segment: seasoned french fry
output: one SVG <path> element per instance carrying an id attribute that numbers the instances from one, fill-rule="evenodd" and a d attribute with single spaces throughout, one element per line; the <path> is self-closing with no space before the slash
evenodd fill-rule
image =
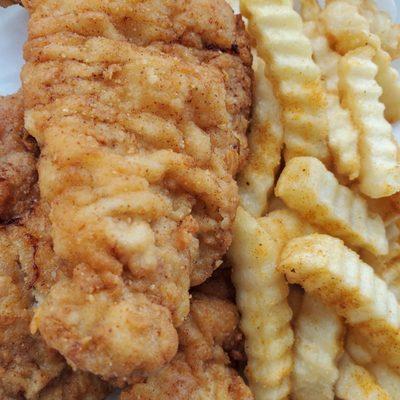
<path id="1" fill-rule="evenodd" d="M 274 95 L 271 83 L 266 77 L 265 64 L 261 59 L 256 59 L 255 74 L 255 86 L 253 119 L 249 135 L 249 139 L 250 155 L 246 166 L 239 177 L 239 189 L 241 205 L 256 218 L 266 213 L 268 198 L 272 190 L 275 180 L 275 174 L 281 159 L 281 152 L 283 141 L 283 130 L 281 122 L 281 112 L 279 104 Z"/>
<path id="2" fill-rule="evenodd" d="M 292 398 L 296 400 L 334 400 L 334 386 L 339 375 L 337 365 L 336 365 L 342 349 L 343 324 L 340 318 L 336 315 L 334 311 L 309 294 L 305 294 L 301 308 L 296 320 L 295 327 L 295 359 L 294 368 L 292 376 L 293 382 L 293 387 Z"/>
<path id="3" fill-rule="evenodd" d="M 345 349 L 351 357 L 357 364 L 362 366 L 372 375 L 373 375 L 379 385 L 390 395 L 391 399 L 396 399 L 400 392 L 400 376 L 383 362 L 374 358 L 372 354 L 367 350 L 365 344 L 354 331 L 355 330 L 350 329 L 347 335 Z"/>
<path id="4" fill-rule="evenodd" d="M 386 264 L 381 272 L 381 277 L 387 284 L 389 288 L 394 294 L 396 297 L 398 302 L 400 302 L 400 259 L 395 260 L 391 261 Z"/>
<path id="5" fill-rule="evenodd" d="M 380 38 L 382 47 L 394 59 L 400 57 L 400 25 L 393 23 L 390 17 L 386 12 L 379 10 L 373 0 L 363 0 L 358 7 L 360 14 L 364 16 L 368 22 L 371 33 L 375 34 Z"/>
<path id="6" fill-rule="evenodd" d="M 370 32 L 368 21 L 359 13 L 357 5 L 345 0 L 336 0 L 330 2 L 321 13 L 321 20 L 323 23 L 329 40 L 334 49 L 339 53 L 343 55 L 349 51 L 368 44 L 376 48 L 380 46 L 380 41 L 378 37 Z"/>
<path id="7" fill-rule="evenodd" d="M 307 292 L 311 293 L 328 305 L 334 307 L 337 313 L 345 318 L 347 323 L 354 327 L 385 359 L 388 364 L 397 371 L 400 371 L 400 308 L 393 293 L 388 288 L 384 281 L 376 276 L 372 268 L 360 260 L 357 254 L 345 246 L 341 240 L 327 235 L 315 234 L 291 240 L 282 252 L 278 270 L 285 273 L 289 282 L 301 284 Z"/>
<path id="8" fill-rule="evenodd" d="M 270 212 L 267 216 L 258 219 L 259 223 L 270 236 L 277 242 L 275 245 L 280 251 L 287 242 L 293 238 L 317 232 L 317 229 L 310 224 L 293 211 L 286 208 Z"/>
<path id="9" fill-rule="evenodd" d="M 320 69 L 327 91 L 331 93 L 338 93 L 338 84 L 339 80 L 338 71 L 338 66 L 340 58 L 340 55 L 331 49 L 327 39 L 324 34 L 323 29 L 317 21 L 312 20 L 304 23 L 304 32 L 309 39 L 312 46 L 313 54 L 313 58 L 317 65 Z"/>
<path id="10" fill-rule="evenodd" d="M 355 364 L 351 358 L 345 353 L 340 360 L 339 369 L 339 379 L 336 385 L 336 395 L 343 400 L 353 400 L 357 399 L 368 400 L 391 400 L 391 399 L 388 393 L 378 385 L 373 376 L 365 369 Z"/>
<path id="11" fill-rule="evenodd" d="M 382 95 L 380 96 L 380 100 L 385 106 L 384 114 L 386 119 L 391 123 L 397 122 L 400 118 L 400 84 L 399 75 L 396 69 L 391 66 L 391 59 L 388 53 L 378 48 L 372 61 L 378 66 L 378 71 L 376 77 L 378 83 L 382 89 Z"/>
<path id="12" fill-rule="evenodd" d="M 328 105 L 329 140 L 329 145 L 332 152 L 336 168 L 338 173 L 349 177 L 350 181 L 358 178 L 360 171 L 360 158 L 358 148 L 358 143 L 359 133 L 353 123 L 348 109 L 341 106 L 338 95 L 333 93 L 328 93 L 327 97 Z"/>
<path id="13" fill-rule="evenodd" d="M 300 16 L 294 11 L 291 0 L 271 0 L 267 2 L 263 0 L 241 0 L 241 11 L 249 20 L 249 29 L 257 41 L 257 49 L 260 56 L 270 66 L 271 74 L 277 95 L 281 103 L 284 126 L 285 160 L 296 156 L 307 155 L 315 156 L 326 163 L 330 156 L 327 144 L 328 126 L 326 108 L 326 97 L 322 86 L 320 72 L 312 59 L 312 51 L 310 43 L 303 32 L 303 26 Z"/>
<path id="14" fill-rule="evenodd" d="M 337 170 L 340 174 L 348 176 L 351 180 L 358 177 L 360 169 L 360 161 L 358 151 L 358 131 L 353 124 L 349 111 L 341 105 L 338 95 L 338 84 L 339 80 L 338 71 L 338 66 L 340 57 L 337 53 L 330 49 L 329 44 L 320 25 L 315 20 L 304 23 L 304 32 L 310 40 L 313 50 L 313 57 L 316 63 L 321 70 L 322 75 L 327 91 L 327 102 L 328 106 L 327 110 L 329 131 L 328 132 L 329 146 L 332 152 Z M 303 5 L 304 10 L 307 5 Z"/>
<path id="15" fill-rule="evenodd" d="M 287 301 L 288 286 L 283 275 L 276 270 L 280 249 L 274 240 L 251 215 L 239 207 L 234 225 L 233 241 L 228 255 L 233 267 L 232 277 L 237 293 L 237 303 L 242 315 L 241 326 L 246 342 L 246 351 L 248 358 L 246 373 L 250 385 L 256 400 L 272 400 L 287 399 L 290 392 L 290 376 L 293 366 L 293 333 L 290 323 L 292 313 Z"/>
<path id="16" fill-rule="evenodd" d="M 303 218 L 320 227 L 323 231 L 341 238 L 351 245 L 365 248 L 374 254 L 386 254 L 388 250 L 388 244 L 384 225 L 380 215 L 369 213 L 366 200 L 354 193 L 348 188 L 339 184 L 335 177 L 318 159 L 310 157 L 299 157 L 289 161 L 280 176 L 275 189 L 275 194 L 283 200 L 288 207 L 297 211 Z"/>
<path id="17" fill-rule="evenodd" d="M 307 22 L 310 21 L 316 21 L 319 17 L 321 10 L 321 8 L 317 0 L 302 0 L 300 1 L 301 11 L 300 11 L 303 21 Z"/>
<path id="18" fill-rule="evenodd" d="M 339 65 L 340 87 L 344 104 L 351 112 L 356 125 L 360 131 L 360 137 L 359 144 L 361 161 L 360 180 L 360 188 L 361 192 L 372 198 L 386 197 L 400 190 L 400 167 L 398 163 L 398 149 L 394 139 L 391 126 L 384 117 L 384 106 L 379 100 L 382 90 L 375 80 L 378 70 L 377 66 L 372 60 L 375 55 L 375 51 L 370 45 L 348 52 L 340 61 Z"/>

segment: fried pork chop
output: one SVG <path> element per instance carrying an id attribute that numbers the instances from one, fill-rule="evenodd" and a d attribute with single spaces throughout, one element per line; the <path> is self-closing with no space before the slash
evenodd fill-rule
<path id="1" fill-rule="evenodd" d="M 169 362 L 176 355 L 178 344 L 177 329 L 189 313 L 189 286 L 201 284 L 218 266 L 231 240 L 231 227 L 238 201 L 237 187 L 234 177 L 244 160 L 247 147 L 245 136 L 251 104 L 251 59 L 248 40 L 241 20 L 223 0 L 31 0 L 24 3 L 30 9 L 29 39 L 25 47 L 26 64 L 22 74 L 24 92 L 26 129 L 37 141 L 40 149 L 39 178 L 41 208 L 49 212 L 49 230 L 59 274 L 43 297 L 33 319 L 32 330 L 40 332 L 48 345 L 61 353 L 73 367 L 92 372 L 121 385 L 139 380 Z"/>
<path id="2" fill-rule="evenodd" d="M 145 383 L 136 384 L 122 394 L 121 400 L 162 400 L 166 399 L 185 400 L 217 399 L 222 400 L 249 400 L 254 399 L 250 391 L 236 371 L 229 367 L 229 359 L 224 349 L 228 351 L 235 347 L 237 342 L 241 337 L 237 329 L 239 319 L 235 306 L 227 300 L 195 293 L 191 302 L 191 310 L 189 316 L 182 325 L 178 328 L 180 343 L 179 351 L 171 363 L 156 373 L 148 377 Z"/>

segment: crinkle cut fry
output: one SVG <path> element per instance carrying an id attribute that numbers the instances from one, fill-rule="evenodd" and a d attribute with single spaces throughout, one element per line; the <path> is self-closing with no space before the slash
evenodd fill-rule
<path id="1" fill-rule="evenodd" d="M 364 368 L 355 364 L 349 355 L 345 353 L 342 357 L 339 364 L 339 379 L 336 385 L 336 394 L 340 399 L 345 400 L 363 399 L 368 400 L 392 400 L 388 393 L 377 384 L 373 376 Z"/>
<path id="2" fill-rule="evenodd" d="M 249 212 L 255 217 L 259 217 L 265 214 L 268 206 L 268 199 L 272 191 L 275 180 L 275 176 L 281 160 L 281 153 L 283 142 L 283 129 L 281 121 L 281 111 L 280 106 L 273 92 L 272 84 L 268 78 L 269 72 L 267 72 L 265 64 L 261 59 L 257 57 L 255 63 L 255 91 L 253 100 L 255 105 L 249 135 L 249 143 L 250 153 L 248 161 L 238 178 L 239 188 L 240 202 L 243 208 Z"/>
<path id="3" fill-rule="evenodd" d="M 380 38 L 370 32 L 368 21 L 358 12 L 358 4 L 344 0 L 335 0 L 329 1 L 327 5 L 321 13 L 321 19 L 326 33 L 331 45 L 339 54 L 344 55 L 349 51 L 353 50 L 359 47 L 367 44 L 377 48 L 380 47 Z"/>
<path id="4" fill-rule="evenodd" d="M 287 206 L 295 210 L 304 218 L 330 234 L 340 237 L 352 246 L 365 248 L 375 254 L 388 254 L 388 243 L 384 224 L 380 216 L 369 211 L 367 202 L 359 195 L 353 192 L 347 187 L 340 184 L 335 177 L 318 159 L 310 157 L 297 157 L 288 162 L 280 176 L 275 189 L 275 194 L 283 200 Z"/>
<path id="5" fill-rule="evenodd" d="M 272 238 L 252 216 L 239 206 L 234 225 L 234 237 L 228 255 L 233 267 L 232 274 L 232 279 L 236 288 L 237 303 L 241 316 L 241 328 L 245 336 L 246 343 L 245 347 L 248 358 L 248 363 L 245 371 L 251 388 L 256 400 L 287 399 L 290 393 L 290 376 L 293 365 L 292 347 L 293 343 L 293 334 L 290 322 L 292 315 L 290 308 L 287 302 L 288 287 L 283 275 L 275 270 L 279 255 L 279 247 Z"/>
<path id="6" fill-rule="evenodd" d="M 330 48 L 328 41 L 318 21 L 311 20 L 304 23 L 304 31 L 311 43 L 313 50 L 313 58 L 320 69 L 327 92 L 327 102 L 328 106 L 327 111 L 329 129 L 328 133 L 329 145 L 333 156 L 336 169 L 341 174 L 347 176 L 352 180 L 358 177 L 360 168 L 360 162 L 358 150 L 358 138 L 359 134 L 353 123 L 348 109 L 342 106 L 340 102 L 338 90 L 339 75 L 338 74 L 338 67 L 340 56 Z M 307 7 L 307 3 L 303 5 L 303 9 Z"/>
<path id="7" fill-rule="evenodd" d="M 293 386 L 292 397 L 296 400 L 332 400 L 334 397 L 334 387 L 339 375 L 337 366 L 337 362 L 342 352 L 342 337 L 344 329 L 343 322 L 331 308 L 324 305 L 321 301 L 306 293 L 296 319 L 294 329 L 295 335 L 294 358 L 294 367 L 292 377 Z"/>
<path id="8" fill-rule="evenodd" d="M 285 274 L 290 283 L 301 284 L 306 291 L 314 295 L 327 305 L 334 307 L 337 313 L 345 318 L 347 323 L 356 329 L 371 346 L 375 347 L 377 351 L 393 369 L 400 372 L 400 309 L 395 297 L 384 281 L 375 275 L 373 269 L 362 261 L 357 254 L 345 246 L 341 240 L 327 235 L 315 234 L 291 240 L 282 252 L 280 264 L 277 269 Z"/>
<path id="9" fill-rule="evenodd" d="M 297 156 L 314 156 L 328 163 L 330 156 L 327 144 L 328 125 L 326 111 L 326 97 L 322 86 L 321 77 L 319 69 L 312 60 L 312 50 L 309 41 L 304 34 L 301 17 L 294 11 L 291 0 L 275 0 L 266 2 L 262 0 L 241 0 L 241 11 L 249 20 L 249 29 L 257 41 L 257 51 L 261 58 L 270 66 L 271 74 L 277 95 L 281 103 L 284 128 L 285 160 Z"/>
<path id="10" fill-rule="evenodd" d="M 377 49 L 373 61 L 378 67 L 376 78 L 377 83 L 382 87 L 382 95 L 380 96 L 380 100 L 385 106 L 384 114 L 386 119 L 391 123 L 397 122 L 400 118 L 400 84 L 399 75 L 396 69 L 392 67 L 390 55 L 382 49 Z"/>
<path id="11" fill-rule="evenodd" d="M 373 61 L 376 52 L 371 46 L 365 46 L 349 52 L 340 60 L 339 69 L 340 80 L 339 85 L 344 104 L 351 111 L 354 121 L 360 132 L 359 147 L 361 163 L 360 178 L 360 191 L 371 198 L 385 197 L 400 191 L 400 167 L 398 157 L 398 147 L 394 139 L 391 126 L 384 117 L 384 106 L 379 100 L 383 91 L 375 80 L 379 69 Z"/>
<path id="12" fill-rule="evenodd" d="M 361 15 L 363 15 L 369 23 L 369 27 L 371 32 L 380 38 L 382 49 L 389 53 L 392 59 L 398 58 L 400 54 L 400 24 L 393 23 L 391 18 L 385 11 L 378 9 L 378 8 L 374 0 L 364 0 L 359 2 L 358 8 Z"/>
<path id="13" fill-rule="evenodd" d="M 396 399 L 400 390 L 400 375 L 388 366 L 383 361 L 378 358 L 374 357 L 373 353 L 369 351 L 363 340 L 357 334 L 354 329 L 349 329 L 346 336 L 346 341 L 345 343 L 346 351 L 357 364 L 363 367 L 375 378 L 377 382 L 389 395 L 391 399 Z"/>
<path id="14" fill-rule="evenodd" d="M 238 202 L 237 185 L 234 178 L 246 154 L 247 141 L 245 136 L 251 105 L 251 59 L 249 42 L 242 21 L 225 1 L 162 1 L 146 0 L 135 3 L 129 0 L 77 2 L 50 0 L 36 0 L 28 3 L 30 10 L 29 39 L 25 47 L 26 64 L 22 76 L 24 88 L 26 129 L 38 141 L 40 148 L 39 181 L 43 203 L 49 204 L 51 231 L 55 252 L 67 270 L 66 277 L 56 283 L 36 311 L 31 330 L 38 330 L 49 345 L 62 353 L 74 367 L 93 372 L 120 385 L 159 368 L 174 357 L 178 343 L 176 328 L 189 313 L 189 286 L 203 282 L 219 264 L 231 241 L 231 229 Z"/>

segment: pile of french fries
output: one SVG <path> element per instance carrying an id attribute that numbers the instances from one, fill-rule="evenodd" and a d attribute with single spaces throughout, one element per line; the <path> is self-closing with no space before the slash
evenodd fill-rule
<path id="1" fill-rule="evenodd" d="M 245 373 L 256 400 L 327 400 L 400 399 L 400 175 L 399 150 L 391 125 L 400 119 L 400 81 L 390 62 L 400 56 L 400 26 L 393 23 L 388 15 L 378 9 L 373 0 L 329 0 L 323 8 L 314 0 L 302 0 L 300 16 L 295 10 L 291 0 L 241 0 L 240 7 L 254 44 L 255 87 L 253 120 L 249 136 L 250 154 L 249 162 L 239 178 L 241 203 L 234 226 L 234 239 L 228 256 L 231 262 L 248 362 Z"/>

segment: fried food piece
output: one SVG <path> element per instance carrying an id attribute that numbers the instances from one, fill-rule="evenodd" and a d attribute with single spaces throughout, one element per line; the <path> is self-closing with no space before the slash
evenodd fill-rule
<path id="1" fill-rule="evenodd" d="M 87 373 L 72 372 L 63 359 L 57 352 L 47 346 L 39 335 L 31 335 L 29 327 L 33 314 L 34 294 L 38 298 L 47 291 L 58 272 L 51 243 L 48 239 L 49 233 L 45 210 L 37 209 L 31 213 L 27 213 L 27 209 L 35 202 L 38 191 L 35 182 L 35 147 L 20 136 L 23 124 L 22 99 L 19 95 L 0 98 L 1 120 L 1 142 L 4 155 L 0 163 L 4 171 L 11 172 L 8 176 L 13 195 L 5 211 L 11 213 L 18 209 L 19 222 L 0 227 L 0 398 L 5 400 L 40 399 L 68 399 L 97 400 L 104 399 L 109 390 L 108 386 L 98 378 Z M 63 387 L 68 387 L 69 398 L 64 395 L 57 397 L 57 393 L 61 393 Z M 50 397 L 46 393 L 52 393 Z"/>
<path id="2" fill-rule="evenodd" d="M 32 315 L 32 308 L 33 299 L 29 287 L 30 282 L 25 282 L 23 274 L 19 266 L 20 258 L 15 243 L 24 248 L 28 245 L 25 237 L 18 232 L 19 228 L 1 228 L 0 233 L 0 247 L 1 251 L 0 268 L 0 374 L 0 398 L 16 398 L 19 394 L 29 399 L 33 397 L 54 378 L 58 376 L 65 365 L 61 357 L 53 350 L 47 347 L 42 339 L 30 336 L 29 325 Z M 14 242 L 19 235 L 21 242 Z M 11 229 L 12 239 L 8 233 Z"/>
<path id="3" fill-rule="evenodd" d="M 349 110 L 342 106 L 339 99 L 338 86 L 339 79 L 338 72 L 338 67 L 340 56 L 330 48 L 328 41 L 321 26 L 317 20 L 310 20 L 304 24 L 304 31 L 311 43 L 313 50 L 313 59 L 321 70 L 322 77 L 327 93 L 327 109 L 329 130 L 328 133 L 329 144 L 334 160 L 337 171 L 341 174 L 346 175 L 352 180 L 359 176 L 360 162 L 358 150 L 358 138 L 359 134 L 352 121 Z M 302 9 L 304 13 L 314 14 L 314 7 L 320 6 L 307 2 L 303 2 Z"/>
<path id="4" fill-rule="evenodd" d="M 372 400 L 390 400 L 391 398 L 387 392 L 377 384 L 373 376 L 364 368 L 355 364 L 351 358 L 345 353 L 342 357 L 339 366 L 339 378 L 336 387 L 336 394 L 340 399 L 347 400 L 359 399 Z"/>
<path id="5" fill-rule="evenodd" d="M 259 55 L 265 62 L 269 66 L 274 87 L 282 107 L 282 117 L 284 129 L 285 160 L 298 156 L 314 156 L 325 162 L 329 163 L 330 155 L 327 142 L 328 132 L 327 107 L 325 91 L 321 81 L 321 74 L 319 69 L 312 59 L 312 50 L 310 42 L 303 32 L 303 26 L 301 18 L 293 8 L 291 0 L 273 0 L 269 1 L 257 0 L 241 0 L 241 11 L 249 20 L 249 30 L 257 40 L 257 50 Z"/>
<path id="6" fill-rule="evenodd" d="M 383 50 L 389 53 L 392 59 L 398 58 L 400 54 L 400 25 L 393 22 L 389 14 L 382 10 L 379 10 L 374 0 L 364 0 L 360 2 L 358 7 L 360 14 L 364 16 L 368 22 L 371 33 L 377 35 L 380 39 Z"/>
<path id="7" fill-rule="evenodd" d="M 343 322 L 341 320 L 331 308 L 326 306 L 309 294 L 305 294 L 300 310 L 296 318 L 295 325 L 294 367 L 292 376 L 293 384 L 292 397 L 296 400 L 333 400 L 334 396 L 334 387 L 339 375 L 338 369 L 336 365 L 342 351 L 342 338 L 344 330 Z"/>
<path id="8" fill-rule="evenodd" d="M 277 171 L 281 161 L 281 154 L 283 143 L 283 128 L 281 120 L 281 109 L 278 101 L 274 94 L 272 83 L 268 78 L 264 61 L 257 57 L 254 62 L 255 70 L 255 81 L 253 117 L 249 134 L 249 143 L 250 153 L 248 162 L 238 178 L 239 186 L 240 202 L 243 208 L 256 218 L 264 215 L 268 207 L 268 201 L 273 191 Z"/>
<path id="9" fill-rule="evenodd" d="M 177 350 L 177 329 L 189 312 L 189 286 L 203 282 L 221 262 L 221 258 L 231 241 L 231 227 L 238 201 L 237 185 L 233 179 L 246 153 L 246 132 L 250 108 L 251 59 L 247 37 L 241 20 L 224 1 L 130 1 L 102 2 L 39 0 L 26 3 L 31 12 L 29 40 L 25 48 L 26 64 L 22 73 L 26 111 L 26 128 L 40 145 L 39 181 L 43 203 L 49 205 L 49 216 L 55 255 L 64 267 L 64 277 L 54 285 L 36 312 L 32 328 L 39 331 L 50 346 L 60 351 L 71 365 L 100 375 L 121 384 L 159 368 L 173 358 Z"/>
<path id="10" fill-rule="evenodd" d="M 321 13 L 321 20 L 324 25 L 325 31 L 332 47 L 343 56 L 349 51 L 368 44 L 376 48 L 381 46 L 379 37 L 371 33 L 369 24 L 366 18 L 361 15 L 356 5 L 346 1 L 340 0 L 335 0 L 328 3 Z"/>
<path id="11" fill-rule="evenodd" d="M 360 191 L 371 198 L 386 197 L 400 191 L 400 168 L 398 162 L 398 147 L 394 137 L 392 127 L 384 116 L 385 107 L 380 101 L 383 92 L 376 80 L 379 69 L 373 60 L 377 52 L 370 46 L 365 46 L 349 52 L 341 60 L 339 64 L 339 85 L 342 95 L 342 100 L 345 106 L 351 111 L 355 124 L 361 133 L 359 143 L 361 167 L 360 172 Z"/>
<path id="12" fill-rule="evenodd" d="M 212 400 L 216 399 L 225 400 L 249 400 L 254 399 L 250 391 L 236 371 L 229 367 L 229 359 L 224 350 L 230 350 L 241 337 L 237 329 L 239 318 L 235 306 L 228 301 L 201 294 L 195 292 L 191 304 L 191 310 L 189 316 L 182 325 L 178 328 L 180 344 L 180 350 L 171 363 L 156 373 L 148 377 L 145 383 L 136 384 L 122 394 L 121 400 L 161 400 L 165 399 L 184 400 Z"/>
<path id="13" fill-rule="evenodd" d="M 279 260 L 281 250 L 288 240 L 294 237 L 312 232 L 313 228 L 288 210 L 277 210 L 268 214 L 265 218 L 256 219 L 240 207 L 238 210 L 234 226 L 234 239 L 228 255 L 233 267 L 232 279 L 236 289 L 237 304 L 242 316 L 241 325 L 246 341 L 246 351 L 248 358 L 248 364 L 245 372 L 248 378 L 250 386 L 256 399 L 286 399 L 291 390 L 290 376 L 293 366 L 293 332 L 290 322 L 292 315 L 288 302 L 288 285 L 282 274 L 276 271 L 276 266 Z"/>
<path id="14" fill-rule="evenodd" d="M 23 226 L 9 226 L 0 229 L 0 380 L 0 398 L 5 399 L 81 399 L 93 400 L 98 399 L 104 399 L 109 390 L 108 386 L 98 378 L 87 373 L 72 372 L 67 366 L 63 358 L 54 350 L 48 347 L 42 338 L 38 335 L 31 335 L 29 327 L 33 313 L 32 307 L 34 302 L 33 287 L 38 271 L 34 261 L 34 254 L 35 250 L 34 241 Z M 68 387 L 69 398 L 58 394 L 64 391 L 63 387 Z M 73 397 L 73 393 L 77 393 L 77 397 Z"/>
<path id="15" fill-rule="evenodd" d="M 279 197 L 291 208 L 295 210 L 305 219 L 318 226 L 326 232 L 336 236 L 340 237 L 352 246 L 366 248 L 374 254 L 383 255 L 388 254 L 388 242 L 384 224 L 381 217 L 377 214 L 370 212 L 368 204 L 364 198 L 353 192 L 347 187 L 339 183 L 334 174 L 329 171 L 318 159 L 310 157 L 299 157 L 289 161 L 280 176 L 275 189 L 275 194 Z"/>
<path id="16" fill-rule="evenodd" d="M 377 65 L 378 69 L 376 79 L 382 90 L 382 94 L 380 97 L 380 101 L 385 105 L 384 113 L 385 117 L 390 123 L 394 123 L 400 120 L 400 84 L 399 75 L 396 69 L 392 67 L 391 63 L 392 61 L 389 54 L 381 49 L 377 49 L 373 62 Z"/>
<path id="17" fill-rule="evenodd" d="M 400 389 L 400 376 L 396 372 L 386 365 L 384 361 L 377 359 L 368 351 L 366 346 L 353 329 L 350 329 L 347 335 L 346 342 L 346 351 L 357 364 L 365 368 L 368 372 L 374 376 L 378 384 L 389 394 L 391 399 L 396 399 Z"/>
<path id="18" fill-rule="evenodd" d="M 59 377 L 53 381 L 44 389 L 40 393 L 38 400 L 88 400 L 105 399 L 106 395 L 109 394 L 110 390 L 109 386 L 107 385 L 97 377 L 89 373 L 78 371 L 73 371 L 67 367 Z"/>
<path id="19" fill-rule="evenodd" d="M 0 96 L 0 222 L 5 222 L 19 217 L 30 208 L 35 197 L 30 193 L 36 189 L 35 184 L 37 180 L 36 164 L 32 149 L 33 151 L 34 144 L 24 137 L 23 128 L 23 109 L 22 94 L 19 93 L 11 96 Z"/>
<path id="20" fill-rule="evenodd" d="M 400 308 L 395 296 L 389 289 L 385 282 L 376 275 L 371 267 L 360 260 L 358 254 L 347 248 L 341 240 L 327 235 L 315 234 L 291 240 L 282 252 L 280 264 L 278 270 L 285 273 L 289 282 L 301 284 L 306 291 L 314 295 L 327 305 L 333 307 L 337 313 L 345 318 L 347 323 L 356 329 L 368 343 L 372 347 L 384 358 L 386 363 L 398 372 L 400 368 L 400 338 L 399 334 L 400 320 Z"/>

